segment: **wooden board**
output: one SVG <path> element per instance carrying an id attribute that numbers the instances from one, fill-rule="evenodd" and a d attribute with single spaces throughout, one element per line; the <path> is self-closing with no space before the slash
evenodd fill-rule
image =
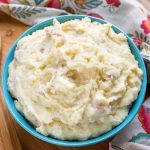
<path id="1" fill-rule="evenodd" d="M 0 143 L 0 150 L 50 150 L 104 150 L 108 144 L 110 140 L 110 139 L 95 145 L 79 148 L 67 148 L 53 145 L 42 141 L 34 137 L 28 133 L 17 124 L 11 116 L 6 107 L 3 100 L 2 101 L 2 96 L 0 94 Z M 0 13 L 0 52 L 1 66 L 10 47 L 15 40 L 28 28 L 30 28 L 28 26 L 21 23 L 20 22 L 13 19 L 5 14 L 1 12 Z M 147 3 L 144 1 L 146 0 L 141 0 L 139 1 L 143 1 L 146 5 L 148 7 Z M 150 90 L 150 85 L 146 88 Z M 150 94 L 149 92 L 147 92 L 147 96 L 149 96 Z"/>

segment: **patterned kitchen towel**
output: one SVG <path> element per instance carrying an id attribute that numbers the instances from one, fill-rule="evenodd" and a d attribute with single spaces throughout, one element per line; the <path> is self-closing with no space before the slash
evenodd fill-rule
<path id="1" fill-rule="evenodd" d="M 150 13 L 136 0 L 93 0 L 0 0 L 0 10 L 6 13 L 16 19 L 28 25 L 33 25 L 48 19 L 51 17 L 60 15 L 71 14 L 83 14 L 92 16 L 107 20 L 111 23 L 116 25 L 127 33 L 132 38 L 135 43 L 139 48 L 142 55 L 146 63 L 147 67 L 148 77 L 150 81 Z M 109 145 L 109 150 L 150 150 L 150 97 L 146 102 L 141 108 L 138 114 L 135 118 L 124 130 L 119 133 Z"/>
<path id="2" fill-rule="evenodd" d="M 138 113 L 131 123 L 126 127 L 113 139 L 111 143 L 109 143 L 109 150 L 150 150 L 150 96 L 145 102 L 140 109 Z"/>

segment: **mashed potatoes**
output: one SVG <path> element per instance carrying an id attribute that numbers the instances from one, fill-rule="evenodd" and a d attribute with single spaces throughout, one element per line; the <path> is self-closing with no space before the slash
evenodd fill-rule
<path id="1" fill-rule="evenodd" d="M 72 20 L 61 24 L 56 20 L 54 20 L 54 25 L 45 28 L 23 38 L 19 42 L 16 49 L 14 59 L 11 63 L 9 69 L 9 78 L 8 83 L 9 89 L 15 100 L 16 107 L 35 127 L 37 131 L 47 136 L 49 135 L 61 139 L 74 140 L 72 139 L 84 140 L 90 137 L 95 137 L 105 132 L 110 130 L 115 126 L 122 122 L 128 114 L 129 108 L 132 103 L 137 97 L 141 84 L 142 72 L 137 62 L 131 53 L 126 38 L 123 34 L 116 34 L 111 28 L 110 24 L 103 25 L 96 22 L 91 23 L 90 19 L 85 18 L 81 20 Z"/>

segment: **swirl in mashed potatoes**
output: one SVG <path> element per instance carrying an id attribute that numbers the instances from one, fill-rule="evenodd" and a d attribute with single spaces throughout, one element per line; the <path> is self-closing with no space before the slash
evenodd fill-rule
<path id="1" fill-rule="evenodd" d="M 141 85 L 142 73 L 141 69 L 138 67 L 138 63 L 132 54 L 128 45 L 126 37 L 122 33 L 116 34 L 112 29 L 110 24 L 101 24 L 96 22 L 92 22 L 87 18 L 80 20 L 72 20 L 61 24 L 56 20 L 54 20 L 54 25 L 45 28 L 23 38 L 19 41 L 14 55 L 14 59 L 9 66 L 9 75 L 8 86 L 11 93 L 15 100 L 15 105 L 18 110 L 33 124 L 37 131 L 47 136 L 49 135 L 64 140 L 72 140 L 76 139 L 80 140 L 84 140 L 91 137 L 95 137 L 110 130 L 115 126 L 121 123 L 125 119 L 128 114 L 129 109 L 132 103 L 137 97 Z"/>

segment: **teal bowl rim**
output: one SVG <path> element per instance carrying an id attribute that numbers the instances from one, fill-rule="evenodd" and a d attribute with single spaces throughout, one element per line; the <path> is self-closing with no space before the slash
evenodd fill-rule
<path id="1" fill-rule="evenodd" d="M 35 31 L 43 28 L 44 27 L 49 26 L 54 18 L 57 18 L 59 21 L 64 22 L 68 20 L 77 19 L 81 19 L 85 17 L 89 18 L 93 21 L 99 22 L 103 24 L 110 23 L 101 19 L 89 16 L 81 15 L 62 15 L 64 16 L 59 16 L 51 18 L 41 23 L 37 24 L 30 28 L 19 37 L 10 49 L 3 65 L 2 72 L 2 93 L 6 104 L 11 114 L 18 124 L 24 129 L 32 135 L 46 142 L 62 146 L 70 146 L 74 147 L 85 146 L 95 144 L 99 142 L 101 142 L 115 135 L 125 127 L 134 118 L 143 102 L 146 90 L 147 81 L 147 77 L 145 65 L 137 47 L 136 46 L 128 36 L 124 32 L 114 25 L 112 25 L 113 30 L 117 33 L 123 33 L 127 38 L 128 43 L 132 50 L 130 51 L 134 51 L 134 54 L 133 54 L 138 62 L 140 67 L 143 71 L 143 78 L 140 92 L 139 93 L 138 97 L 131 108 L 128 115 L 124 121 L 122 123 L 115 127 L 111 130 L 97 137 L 93 138 L 83 141 L 68 141 L 56 139 L 52 137 L 48 137 L 41 134 L 36 131 L 16 109 L 13 102 L 13 99 L 10 94 L 8 90 L 7 84 L 8 76 L 8 66 L 13 58 L 14 54 L 14 51 L 19 40 L 25 36 L 30 34 Z"/>

